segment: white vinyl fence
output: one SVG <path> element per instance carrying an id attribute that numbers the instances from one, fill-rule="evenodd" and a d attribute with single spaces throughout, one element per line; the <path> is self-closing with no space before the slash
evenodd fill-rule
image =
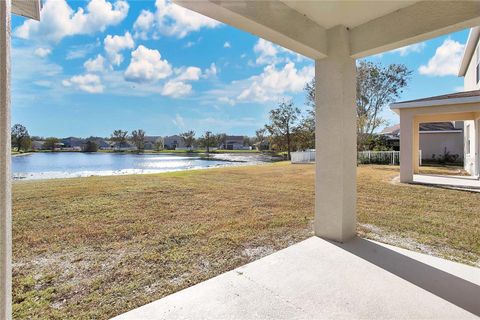
<path id="1" fill-rule="evenodd" d="M 357 162 L 360 164 L 382 164 L 399 165 L 400 161 L 400 151 L 360 151 L 357 155 Z M 295 152 L 291 152 L 291 163 L 306 163 L 315 161 L 315 150 L 307 150 L 309 151 Z M 419 156 L 419 164 L 422 165 L 422 154 L 420 149 Z"/>
<path id="2" fill-rule="evenodd" d="M 308 150 L 306 151 L 296 152 L 292 152 L 291 155 L 291 163 L 303 163 L 314 162 L 315 160 L 315 150 Z"/>

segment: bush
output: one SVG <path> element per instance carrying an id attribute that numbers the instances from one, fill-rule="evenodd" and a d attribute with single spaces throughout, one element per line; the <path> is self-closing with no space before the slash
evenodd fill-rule
<path id="1" fill-rule="evenodd" d="M 98 150 L 98 146 L 96 142 L 89 140 L 88 140 L 83 147 L 83 151 L 86 152 L 97 152 Z"/>

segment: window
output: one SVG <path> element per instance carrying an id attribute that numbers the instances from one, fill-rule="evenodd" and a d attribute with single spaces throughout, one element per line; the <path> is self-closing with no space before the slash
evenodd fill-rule
<path id="1" fill-rule="evenodd" d="M 466 154 L 470 154 L 470 147 L 471 143 L 470 138 L 470 125 L 467 125 L 466 128 L 466 136 L 465 145 L 466 151 L 465 149 Z"/>

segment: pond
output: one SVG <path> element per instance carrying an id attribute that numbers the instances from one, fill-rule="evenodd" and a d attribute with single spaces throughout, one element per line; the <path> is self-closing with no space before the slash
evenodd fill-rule
<path id="1" fill-rule="evenodd" d="M 257 164 L 271 162 L 274 158 L 258 154 L 223 154 L 197 155 L 156 154 L 100 153 L 62 152 L 54 152 L 50 153 L 35 153 L 19 156 L 13 156 L 12 161 L 13 179 L 45 179 L 113 175 L 136 174 L 155 173 L 207 168 Z"/>

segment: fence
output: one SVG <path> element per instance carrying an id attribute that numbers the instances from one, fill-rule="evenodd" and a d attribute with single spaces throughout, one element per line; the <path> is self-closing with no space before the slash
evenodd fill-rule
<path id="1" fill-rule="evenodd" d="M 357 157 L 357 162 L 360 164 L 385 164 L 398 165 L 400 161 L 400 151 L 359 151 Z"/>
<path id="2" fill-rule="evenodd" d="M 303 163 L 314 162 L 315 160 L 315 150 L 307 150 L 309 151 L 296 152 L 292 152 L 291 155 L 291 163 Z"/>
<path id="3" fill-rule="evenodd" d="M 400 161 L 400 151 L 360 151 L 357 155 L 357 162 L 360 164 L 382 164 L 399 165 Z M 315 150 L 308 150 L 310 151 L 296 152 L 291 152 L 291 163 L 306 163 L 315 161 Z M 419 164 L 422 165 L 422 154 L 420 149 L 419 156 Z"/>

